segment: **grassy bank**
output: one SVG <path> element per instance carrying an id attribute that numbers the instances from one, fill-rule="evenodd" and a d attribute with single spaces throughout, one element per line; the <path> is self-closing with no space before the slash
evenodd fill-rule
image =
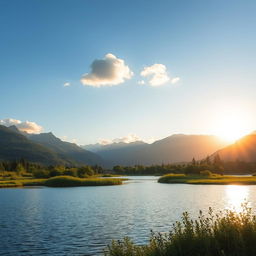
<path id="1" fill-rule="evenodd" d="M 46 179 L 28 179 L 8 180 L 4 180 L 0 181 L 0 188 L 16 187 L 35 186 L 39 186 L 58 187 L 65 187 L 86 186 L 100 186 L 117 185 L 121 185 L 123 181 L 123 179 L 113 178 L 114 179 L 108 178 L 77 178 L 69 176 L 57 176 L 52 178 Z"/>
<path id="2" fill-rule="evenodd" d="M 215 214 L 209 208 L 209 212 L 206 216 L 201 212 L 196 220 L 192 220 L 187 212 L 183 214 L 181 222 L 176 222 L 169 233 L 164 234 L 156 233 L 152 233 L 149 244 L 143 246 L 139 246 L 133 243 L 130 239 L 126 238 L 121 241 L 113 241 L 111 245 L 109 245 L 105 253 L 105 256 L 256 256 L 256 216 L 253 215 L 251 209 L 244 205 L 242 213 L 237 213 L 229 210 Z"/>
<path id="3" fill-rule="evenodd" d="M 159 178 L 158 182 L 161 183 L 168 183 L 173 184 L 177 183 L 184 184 L 205 184 L 226 185 L 231 184 L 242 185 L 256 185 L 256 177 L 254 176 L 243 177 L 239 176 L 218 175 L 217 174 L 203 175 L 195 175 L 175 174 L 168 174 Z"/>
<path id="4" fill-rule="evenodd" d="M 122 184 L 122 180 L 121 179 L 117 179 L 105 178 L 107 179 L 101 178 L 87 178 L 85 179 L 72 177 L 66 176 L 57 176 L 59 177 L 54 177 L 46 180 L 44 184 L 49 187 L 65 187 L 84 186 L 99 186 L 116 185 L 120 185 Z"/>

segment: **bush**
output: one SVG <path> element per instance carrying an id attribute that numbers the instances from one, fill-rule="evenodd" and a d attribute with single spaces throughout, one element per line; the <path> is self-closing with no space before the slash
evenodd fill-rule
<path id="1" fill-rule="evenodd" d="M 72 168 L 70 169 L 65 169 L 67 170 L 63 171 L 63 175 L 67 176 L 71 176 L 76 177 L 77 176 L 77 172 L 76 168 Z"/>
<path id="2" fill-rule="evenodd" d="M 83 167 L 78 168 L 77 172 L 77 176 L 81 178 L 82 178 L 94 175 L 94 172 L 91 167 L 87 166 L 83 166 Z"/>
<path id="3" fill-rule="evenodd" d="M 43 178 L 49 178 L 50 176 L 49 171 L 43 170 L 36 170 L 34 171 L 33 172 L 33 176 L 38 179 Z"/>
<path id="4" fill-rule="evenodd" d="M 196 220 L 192 220 L 187 212 L 183 213 L 182 220 L 181 222 L 176 222 L 170 232 L 166 234 L 152 233 L 149 245 L 140 246 L 136 245 L 128 238 L 126 238 L 121 241 L 113 241 L 111 245 L 109 245 L 105 253 L 105 256 L 256 256 L 256 216 L 252 214 L 252 210 L 245 205 L 243 205 L 243 210 L 240 214 L 229 210 L 214 215 L 210 207 L 207 217 L 201 212 Z"/>
<path id="5" fill-rule="evenodd" d="M 213 173 L 211 171 L 207 170 L 202 170 L 204 171 L 200 171 L 200 175 L 203 176 L 209 177 L 213 175 Z"/>
<path id="6" fill-rule="evenodd" d="M 62 170 L 60 170 L 56 168 L 55 168 L 51 170 L 50 169 L 49 176 L 52 177 L 59 176 L 63 175 L 63 174 Z"/>

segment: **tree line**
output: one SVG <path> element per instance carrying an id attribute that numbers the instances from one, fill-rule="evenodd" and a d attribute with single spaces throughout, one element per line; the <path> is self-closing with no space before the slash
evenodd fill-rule
<path id="1" fill-rule="evenodd" d="M 205 159 L 198 161 L 193 158 L 191 162 L 178 164 L 166 164 L 146 166 L 142 165 L 126 166 L 117 165 L 112 168 L 104 168 L 98 165 L 92 166 L 87 165 L 79 166 L 65 166 L 61 165 L 55 166 L 45 166 L 38 164 L 29 162 L 24 159 L 13 161 L 0 161 L 0 172 L 4 175 L 10 175 L 10 173 L 21 176 L 32 176 L 36 178 L 47 178 L 57 176 L 66 175 L 81 178 L 101 174 L 135 175 L 162 175 L 172 173 L 199 174 L 203 171 L 207 170 L 214 173 L 223 174 L 252 174 L 256 173 L 256 162 L 250 163 L 241 161 L 223 162 L 218 154 L 212 158 L 206 157 Z"/>

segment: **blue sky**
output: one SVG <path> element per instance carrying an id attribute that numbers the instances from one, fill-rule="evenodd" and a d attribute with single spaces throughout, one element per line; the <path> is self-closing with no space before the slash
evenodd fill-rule
<path id="1" fill-rule="evenodd" d="M 224 130 L 231 115 L 234 126 L 244 124 L 241 128 L 245 133 L 256 129 L 256 105 L 255 101 L 256 91 L 256 35 L 255 31 L 256 19 L 256 1 L 194 0 L 180 1 L 148 1 L 62 0 L 23 0 L 0 0 L 0 67 L 1 119 L 10 118 L 35 122 L 43 127 L 45 132 L 51 131 L 58 136 L 76 140 L 80 144 L 94 143 L 101 139 L 112 139 L 130 134 L 135 134 L 145 140 L 161 138 L 176 133 L 212 134 Z M 122 83 L 112 86 L 84 86 L 80 81 L 83 74 L 90 73 L 90 65 L 96 59 L 103 59 L 108 52 L 121 59 L 134 75 Z M 168 82 L 159 86 L 151 86 L 149 82 L 152 77 L 140 77 L 142 69 L 155 64 L 165 65 L 169 78 L 179 77 L 180 81 L 175 84 Z M 137 83 L 142 79 L 146 80 L 144 86 Z M 72 85 L 66 87 L 62 86 L 67 82 Z"/>

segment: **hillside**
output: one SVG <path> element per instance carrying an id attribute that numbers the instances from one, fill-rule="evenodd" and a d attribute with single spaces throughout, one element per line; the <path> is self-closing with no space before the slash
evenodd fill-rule
<path id="1" fill-rule="evenodd" d="M 0 125 L 0 160 L 17 160 L 23 158 L 31 162 L 50 165 L 61 164 L 70 164 L 71 162 L 70 160 L 57 154 L 57 153 L 43 146 L 31 141 L 23 135 L 19 133 L 12 128 L 11 129 L 4 126 Z"/>
<path id="2" fill-rule="evenodd" d="M 251 162 L 255 162 L 256 160 L 256 134 L 252 134 L 245 136 L 233 144 L 226 147 L 218 151 L 211 156 L 213 157 L 217 154 L 220 156 L 221 160 L 226 162 L 231 161 L 235 161 L 239 160 L 240 161 Z"/>
<path id="3" fill-rule="evenodd" d="M 71 143 L 63 141 L 55 136 L 50 132 L 51 133 L 31 134 L 26 136 L 30 139 L 30 140 L 35 142 L 67 158 L 71 159 L 75 162 L 79 164 L 95 165 L 96 164 L 100 165 L 104 165 L 104 161 L 98 155 L 87 150 L 83 149 L 74 143 Z"/>
<path id="4" fill-rule="evenodd" d="M 204 158 L 208 155 L 210 155 L 217 150 L 227 145 L 216 136 L 206 135 L 192 135 L 176 134 L 150 144 L 145 143 L 140 141 L 131 143 L 112 143 L 114 144 L 100 146 L 99 144 L 88 146 L 103 158 L 110 162 L 113 165 L 133 165 L 140 164 L 144 165 L 176 163 L 191 161 L 192 158 L 200 159 Z"/>

